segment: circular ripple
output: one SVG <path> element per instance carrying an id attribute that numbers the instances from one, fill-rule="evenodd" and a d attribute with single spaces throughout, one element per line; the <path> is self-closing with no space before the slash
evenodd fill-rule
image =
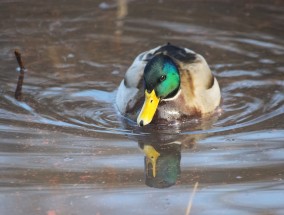
<path id="1" fill-rule="evenodd" d="M 196 119 L 181 124 L 163 125 L 149 125 L 144 128 L 140 128 L 133 122 L 122 117 L 116 110 L 114 102 L 116 89 L 126 70 L 127 65 L 121 66 L 93 62 L 80 59 L 78 64 L 70 64 L 68 68 L 62 67 L 56 69 L 64 75 L 68 69 L 68 77 L 62 76 L 62 80 L 57 80 L 54 76 L 50 75 L 33 73 L 33 69 L 40 70 L 44 65 L 37 65 L 30 70 L 32 74 L 26 81 L 24 87 L 25 100 L 21 102 L 14 100 L 12 96 L 3 92 L 1 104 L 2 120 L 16 120 L 26 123 L 41 124 L 65 128 L 75 128 L 80 130 L 133 135 L 133 134 L 152 133 L 157 131 L 169 133 L 173 132 L 184 134 L 198 134 L 231 131 L 236 129 L 255 130 L 278 128 L 283 123 L 284 105 L 284 67 L 282 61 L 284 46 L 277 37 L 268 37 L 264 35 L 251 34 L 246 32 L 236 35 L 232 32 L 219 32 L 216 28 L 211 33 L 216 37 L 209 37 L 201 31 L 191 32 L 191 39 L 182 36 L 178 38 L 194 49 L 198 47 L 202 50 L 206 50 L 213 55 L 203 53 L 219 82 L 222 93 L 222 105 L 215 115 L 202 119 Z M 169 30 L 177 34 L 181 33 L 176 29 L 174 23 L 166 22 L 161 23 L 153 21 L 149 24 L 136 20 L 137 28 L 146 25 L 151 29 L 153 26 Z M 166 38 L 173 41 L 175 38 Z M 183 29 L 188 27 L 186 23 Z M 84 75 L 78 71 L 84 71 Z"/>

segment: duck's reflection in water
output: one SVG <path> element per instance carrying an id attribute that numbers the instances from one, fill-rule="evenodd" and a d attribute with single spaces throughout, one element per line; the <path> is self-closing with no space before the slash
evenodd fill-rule
<path id="1" fill-rule="evenodd" d="M 139 147 L 144 151 L 145 155 L 144 159 L 145 173 L 145 182 L 147 186 L 158 188 L 164 188 L 169 187 L 176 184 L 177 181 L 180 176 L 181 147 L 180 142 L 174 142 L 152 143 L 153 144 L 147 143 L 139 142 Z"/>
<path id="2" fill-rule="evenodd" d="M 191 149 L 197 144 L 199 140 L 206 138 L 208 134 L 207 130 L 211 128 L 214 123 L 218 120 L 219 112 L 215 112 L 217 113 L 202 119 L 191 119 L 188 123 L 184 123 L 173 125 L 150 125 L 140 128 L 136 127 L 132 132 L 141 134 L 137 135 L 129 136 L 130 139 L 133 139 L 138 142 L 139 147 L 145 154 L 144 160 L 145 182 L 146 186 L 157 188 L 166 188 L 175 185 L 179 180 L 181 173 L 181 169 L 180 165 L 182 156 L 181 153 L 182 149 Z M 123 127 L 127 129 L 132 129 L 125 118 L 121 120 L 123 123 Z"/>
<path id="3" fill-rule="evenodd" d="M 181 134 L 180 128 L 171 128 L 170 133 L 167 128 L 167 132 L 157 130 L 153 133 L 144 136 L 140 136 L 137 138 L 139 146 L 145 155 L 144 159 L 145 167 L 145 182 L 147 186 L 158 188 L 164 188 L 172 186 L 176 184 L 180 177 L 181 171 L 180 165 L 181 161 L 181 151 L 186 148 L 189 149 L 193 148 L 196 143 L 201 139 L 205 138 L 207 135 L 206 133 L 192 134 Z M 205 130 L 211 127 L 215 120 L 205 120 L 207 122 L 194 124 L 194 130 Z"/>

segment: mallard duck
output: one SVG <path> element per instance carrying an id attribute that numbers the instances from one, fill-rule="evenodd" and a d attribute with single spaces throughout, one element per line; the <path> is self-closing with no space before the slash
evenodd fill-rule
<path id="1" fill-rule="evenodd" d="M 168 43 L 145 52 L 138 55 L 127 71 L 118 89 L 116 97 L 116 105 L 119 111 L 123 115 L 136 121 L 139 126 L 144 126 L 150 123 L 169 122 L 184 120 L 185 118 L 195 116 L 203 116 L 214 111 L 219 106 L 221 99 L 220 89 L 217 80 L 213 75 L 205 59 L 200 55 L 189 49 L 175 46 Z"/>

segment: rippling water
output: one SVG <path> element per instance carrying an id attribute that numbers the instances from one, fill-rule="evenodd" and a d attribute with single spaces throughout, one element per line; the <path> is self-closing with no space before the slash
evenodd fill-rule
<path id="1" fill-rule="evenodd" d="M 283 61 L 284 49 L 283 35 L 284 5 L 282 1 L 187 1 L 56 1 L 8 1 L 0 1 L 0 41 L 1 45 L 0 60 L 0 186 L 1 214 L 48 214 L 186 214 L 190 196 L 194 197 L 190 214 L 284 214 L 284 65 Z M 203 55 L 218 79 L 221 87 L 223 100 L 219 114 L 207 119 L 198 119 L 181 125 L 159 126 L 150 125 L 139 129 L 135 123 L 125 119 L 117 113 L 114 104 L 116 89 L 133 59 L 141 52 L 167 42 L 185 46 Z M 16 48 L 20 50 L 27 70 L 23 87 L 23 99 L 19 101 L 13 98 L 18 76 L 16 60 L 12 51 Z M 156 154 L 156 174 L 154 178 L 153 160 Z M 197 181 L 199 186 L 194 194 L 193 188 Z"/>

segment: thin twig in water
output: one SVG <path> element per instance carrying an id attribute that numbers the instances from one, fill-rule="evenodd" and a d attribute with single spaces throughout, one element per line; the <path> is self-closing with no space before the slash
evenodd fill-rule
<path id="1" fill-rule="evenodd" d="M 21 100 L 22 98 L 22 88 L 24 77 L 25 69 L 21 56 L 20 52 L 17 50 L 14 51 L 14 52 L 18 63 L 20 68 L 20 73 L 19 73 L 17 85 L 15 93 L 15 97 L 17 100 Z"/>
<path id="2" fill-rule="evenodd" d="M 198 182 L 196 182 L 194 186 L 193 190 L 190 196 L 187 208 L 185 215 L 189 215 L 192 207 L 193 198 L 194 198 L 198 185 Z"/>

